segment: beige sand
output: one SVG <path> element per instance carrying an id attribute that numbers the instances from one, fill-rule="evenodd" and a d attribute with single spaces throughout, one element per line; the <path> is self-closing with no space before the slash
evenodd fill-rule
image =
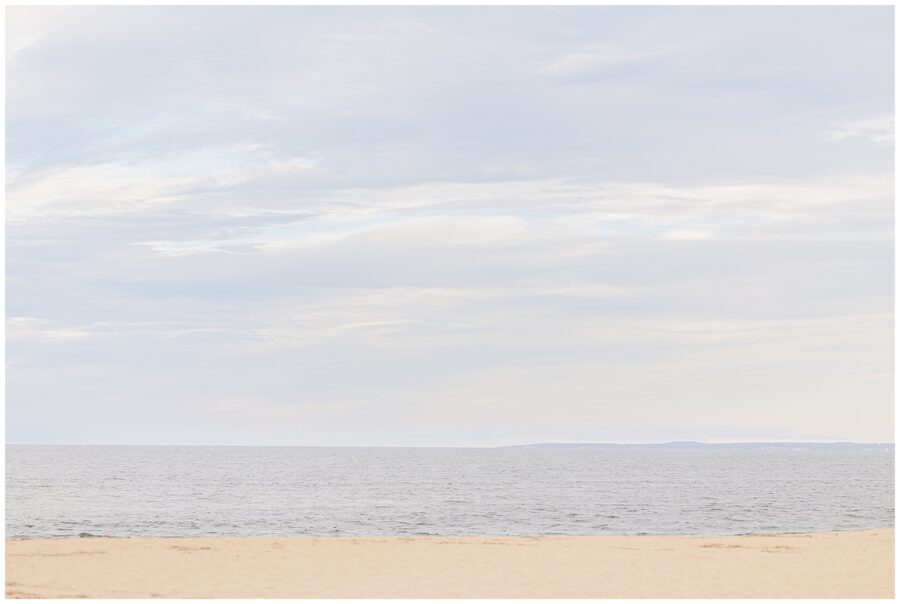
<path id="1" fill-rule="evenodd" d="M 730 537 L 622 537 L 442 538 L 438 537 L 340 538 L 222 538 L 22 540 L 6 542 L 6 597 L 321 597 L 549 598 L 646 597 L 894 597 L 893 529 L 856 532 Z"/>

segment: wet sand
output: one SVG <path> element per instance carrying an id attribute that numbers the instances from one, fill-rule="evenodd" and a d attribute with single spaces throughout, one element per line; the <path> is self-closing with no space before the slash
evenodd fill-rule
<path id="1" fill-rule="evenodd" d="M 716 597 L 891 598 L 894 594 L 894 529 L 870 531 L 726 537 L 663 536 L 533 537 L 458 537 L 120 538 L 31 540 L 6 540 L 6 597 L 177 598 L 520 598 L 643 598 Z"/>

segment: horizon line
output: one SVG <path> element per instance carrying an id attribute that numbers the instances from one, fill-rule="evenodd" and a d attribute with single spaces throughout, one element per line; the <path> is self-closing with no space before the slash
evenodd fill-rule
<path id="1" fill-rule="evenodd" d="M 690 440 L 674 440 L 674 441 L 640 442 L 580 441 L 551 441 L 531 442 L 519 444 L 469 445 L 348 445 L 337 444 L 329 445 L 315 444 L 240 444 L 154 443 L 63 443 L 41 442 L 6 442 L 4 446 L 116 446 L 153 447 L 276 447 L 315 448 L 426 448 L 443 449 L 448 448 L 471 449 L 486 449 L 562 445 L 648 446 L 653 445 L 659 446 L 685 444 L 708 445 L 751 445 L 755 444 L 778 445 L 895 445 L 895 441 L 850 441 L 844 440 L 822 441 L 779 441 L 759 440 L 714 442 Z"/>

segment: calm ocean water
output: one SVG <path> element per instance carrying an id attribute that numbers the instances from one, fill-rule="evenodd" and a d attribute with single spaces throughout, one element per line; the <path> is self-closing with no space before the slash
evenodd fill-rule
<path id="1" fill-rule="evenodd" d="M 520 448 L 480 449 L 6 446 L 6 537 L 289 535 L 573 535 L 622 534 L 727 534 L 861 529 L 894 526 L 894 451 L 807 451 L 534 449 Z"/>

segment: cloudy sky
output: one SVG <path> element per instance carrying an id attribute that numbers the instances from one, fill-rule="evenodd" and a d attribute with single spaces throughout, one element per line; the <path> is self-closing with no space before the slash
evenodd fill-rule
<path id="1" fill-rule="evenodd" d="M 568 8 L 65 7 L 7 9 L 7 318 L 7 436 L 8 442 L 371 445 L 487 445 L 542 441 L 782 440 L 786 439 L 893 441 L 893 7 Z"/>

